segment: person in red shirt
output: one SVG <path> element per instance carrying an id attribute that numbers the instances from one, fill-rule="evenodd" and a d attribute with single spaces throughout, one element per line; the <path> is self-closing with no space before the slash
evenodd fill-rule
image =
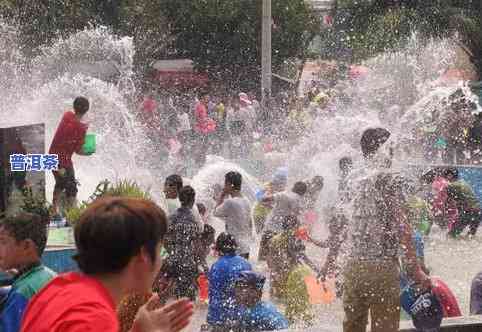
<path id="1" fill-rule="evenodd" d="M 208 112 L 209 94 L 204 91 L 199 94 L 199 101 L 195 108 L 195 124 L 194 129 L 196 133 L 197 141 L 196 139 L 197 146 L 196 151 L 196 163 L 201 167 L 205 160 L 209 146 L 209 135 L 216 130 L 216 122 L 208 116 Z"/>
<path id="2" fill-rule="evenodd" d="M 89 109 L 89 101 L 83 97 L 78 97 L 74 100 L 73 107 L 73 111 L 65 112 L 55 134 L 49 150 L 49 154 L 57 154 L 59 160 L 58 171 L 52 171 L 55 178 L 55 185 L 53 195 L 53 207 L 57 213 L 60 196 L 64 192 L 66 199 L 66 205 L 71 206 L 75 203 L 77 192 L 77 183 L 72 160 L 72 156 L 74 152 L 80 155 L 90 155 L 83 152 L 82 148 L 87 130 L 88 126 L 81 122 L 82 117 L 86 114 Z"/>
<path id="3" fill-rule="evenodd" d="M 160 253 L 163 239 L 167 229 L 166 215 L 156 204 L 148 200 L 134 198 L 106 197 L 97 200 L 89 206 L 75 226 L 74 233 L 77 251 L 75 258 L 81 271 L 64 274 L 55 278 L 31 299 L 23 318 L 20 332 L 85 332 L 90 331 L 119 332 L 119 321 L 116 309 L 124 298 L 132 294 L 150 294 L 154 280 L 161 266 Z M 154 294 L 146 304 L 139 309 L 131 331 L 136 332 L 177 332 L 187 326 L 193 313 L 193 306 L 186 298 L 158 308 L 159 296 Z"/>

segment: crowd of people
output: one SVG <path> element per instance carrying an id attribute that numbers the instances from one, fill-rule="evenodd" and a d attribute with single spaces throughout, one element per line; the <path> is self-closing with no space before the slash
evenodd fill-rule
<path id="1" fill-rule="evenodd" d="M 306 278 L 315 277 L 325 288 L 328 279 L 335 280 L 337 296 L 342 299 L 345 316 L 343 332 L 365 331 L 370 317 L 371 331 L 388 332 L 399 330 L 401 306 L 412 317 L 415 325 L 424 326 L 433 322 L 432 316 L 449 317 L 462 315 L 457 300 L 448 286 L 440 279 L 431 278 L 425 261 L 424 241 L 435 224 L 454 239 L 476 235 L 481 217 L 481 208 L 473 189 L 461 179 L 456 168 L 437 168 L 427 171 L 418 179 L 409 178 L 392 170 L 391 133 L 384 128 L 370 128 L 363 132 L 360 142 L 361 163 L 356 165 L 350 156 L 339 160 L 339 182 L 337 202 L 328 215 L 321 219 L 316 210 L 325 179 L 319 175 L 307 180 L 291 179 L 286 168 L 279 168 L 268 182 L 257 192 L 254 204 L 243 195 L 243 176 L 237 171 L 225 173 L 224 183 L 214 185 L 214 208 L 210 211 L 197 199 L 195 188 L 185 184 L 180 174 L 172 174 L 165 179 L 163 190 L 167 204 L 164 210 L 150 200 L 118 197 L 99 198 L 89 206 L 74 227 L 74 233 L 79 271 L 57 275 L 40 262 L 46 243 L 48 226 L 45 220 L 33 214 L 24 213 L 2 219 L 0 223 L 0 269 L 13 277 L 8 285 L 0 289 L 0 330 L 5 332 L 28 331 L 180 331 L 188 325 L 194 311 L 204 305 L 201 298 L 202 278 L 208 279 L 207 317 L 205 329 L 211 331 L 262 331 L 286 329 L 291 326 L 310 326 L 317 320 Z M 65 113 L 50 150 L 61 155 L 59 169 L 55 173 L 55 199 L 61 193 L 67 195 L 67 204 L 75 199 L 76 185 L 71 157 L 73 153 L 80 153 L 86 129 L 79 121 L 89 108 L 88 100 L 79 96 L 74 103 L 74 111 Z M 204 146 L 211 139 L 201 137 L 220 125 L 209 117 L 209 101 L 206 94 L 202 94 L 195 108 L 195 141 Z M 478 274 L 472 284 L 471 313 L 482 313 L 482 278 Z M 320 225 L 322 219 L 326 220 L 329 235 L 324 242 L 314 237 L 312 230 Z M 323 263 L 311 259 L 309 246 L 329 251 Z M 432 299 L 428 309 L 413 311 L 419 297 Z M 218 234 L 211 224 L 212 218 L 220 218 L 225 229 Z M 244 93 L 238 97 L 240 107 L 253 106 Z M 267 272 L 259 271 L 254 258 L 266 263 Z M 268 302 L 264 290 L 267 277 L 270 282 Z M 254 116 L 241 121 L 256 123 Z M 260 240 L 259 251 L 255 253 L 256 241 Z"/>
<path id="2" fill-rule="evenodd" d="M 138 107 L 137 116 L 147 135 L 157 146 L 163 147 L 164 156 L 173 156 L 179 173 L 186 174 L 186 163 L 194 158 L 194 167 L 200 167 L 204 164 L 206 155 L 210 153 L 238 160 L 255 160 L 259 154 L 275 151 L 285 151 L 287 146 L 292 146 L 305 134 L 310 131 L 315 120 L 328 105 L 334 94 L 326 93 L 319 89 L 314 89 L 306 99 L 282 93 L 268 100 L 269 106 L 262 106 L 253 93 L 239 92 L 233 96 L 214 91 L 202 90 L 195 95 L 170 96 L 164 97 L 154 93 L 146 94 Z"/>

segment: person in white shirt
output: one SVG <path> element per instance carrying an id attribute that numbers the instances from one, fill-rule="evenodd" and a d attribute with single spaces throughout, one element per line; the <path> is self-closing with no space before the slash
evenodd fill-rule
<path id="1" fill-rule="evenodd" d="M 241 194 L 242 176 L 239 172 L 228 172 L 225 176 L 225 186 L 219 198 L 215 209 L 213 215 L 221 219 L 225 222 L 226 232 L 233 235 L 239 246 L 238 250 L 240 255 L 248 260 L 252 242 L 254 242 L 253 233 L 253 228 L 251 216 L 251 207 L 249 201 Z"/>
<path id="2" fill-rule="evenodd" d="M 307 184 L 301 181 L 295 183 L 291 191 L 286 191 L 278 193 L 265 197 L 262 201 L 272 201 L 274 206 L 265 228 L 265 231 L 269 231 L 278 232 L 282 231 L 282 222 L 285 217 L 290 216 L 299 216 L 304 207 L 304 196 L 308 189 Z"/>
<path id="3" fill-rule="evenodd" d="M 246 93 L 239 93 L 240 116 L 244 119 L 246 126 L 247 136 L 248 134 L 251 138 L 255 128 L 256 118 L 256 114 L 251 101 L 248 97 Z"/>
<path id="4" fill-rule="evenodd" d="M 164 192 L 166 200 L 167 206 L 167 216 L 174 214 L 181 205 L 179 198 L 179 193 L 183 186 L 183 181 L 182 177 L 176 174 L 172 174 L 165 179 L 164 188 Z M 191 208 L 197 225 L 200 233 L 204 230 L 204 225 L 196 204 Z"/>
<path id="5" fill-rule="evenodd" d="M 287 216 L 299 217 L 304 207 L 304 196 L 308 189 L 307 183 L 299 181 L 295 183 L 291 191 L 286 191 L 265 196 L 262 200 L 262 202 L 272 204 L 273 208 L 264 227 L 259 248 L 258 259 L 265 260 L 270 250 L 268 250 L 270 241 L 275 235 L 281 233 L 283 230 L 283 221 Z"/>

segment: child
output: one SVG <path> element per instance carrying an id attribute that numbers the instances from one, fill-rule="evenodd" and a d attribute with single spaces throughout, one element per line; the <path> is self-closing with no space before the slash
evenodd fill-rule
<path id="1" fill-rule="evenodd" d="M 288 329 L 288 322 L 284 316 L 270 303 L 261 300 L 266 277 L 251 271 L 242 271 L 236 281 L 235 292 L 236 302 L 245 308 L 239 322 L 239 330 L 248 332 L 261 331 L 270 331 Z"/>
<path id="2" fill-rule="evenodd" d="M 283 229 L 282 233 L 275 236 L 269 241 L 269 253 L 268 266 L 271 272 L 272 288 L 272 295 L 279 298 L 286 306 L 286 316 L 291 323 L 297 320 L 301 320 L 308 324 L 311 324 L 313 316 L 306 286 L 304 282 L 305 277 L 311 275 L 310 267 L 313 271 L 318 272 L 317 266 L 305 255 L 305 248 L 302 242 L 295 237 L 296 230 L 299 228 L 299 222 L 297 218 L 293 216 L 286 216 L 283 220 L 282 225 Z M 303 264 L 304 262 L 308 267 Z"/>
<path id="3" fill-rule="evenodd" d="M 163 190 L 166 198 L 167 204 L 167 216 L 169 216 L 177 211 L 177 209 L 181 207 L 181 204 L 179 200 L 179 194 L 183 186 L 183 180 L 181 176 L 177 174 L 172 174 L 165 179 L 164 190 Z M 197 205 L 192 206 L 192 212 L 194 215 L 195 220 L 198 227 L 198 231 L 201 232 L 203 231 L 203 223 L 200 214 L 198 210 Z"/>
<path id="4" fill-rule="evenodd" d="M 197 280 L 198 284 L 199 294 L 199 298 L 198 296 L 200 302 L 207 302 L 208 295 L 209 283 L 207 277 L 209 273 L 209 268 L 207 262 L 207 257 L 210 253 L 212 244 L 215 242 L 215 230 L 212 226 L 208 224 L 204 224 L 204 231 L 201 233 L 196 242 L 196 250 L 198 265 L 202 270 Z"/>
<path id="5" fill-rule="evenodd" d="M 49 154 L 57 154 L 59 159 L 58 171 L 52 171 L 55 178 L 55 185 L 53 195 L 53 208 L 57 213 L 61 193 L 65 193 L 67 202 L 67 206 L 71 206 L 75 203 L 77 192 L 77 182 L 75 176 L 74 168 L 72 160 L 72 156 L 75 152 L 80 155 L 90 155 L 83 152 L 82 148 L 88 126 L 80 121 L 89 109 L 89 101 L 83 97 L 78 97 L 74 100 L 73 107 L 73 112 L 65 112 L 55 134 L 49 150 Z"/>
<path id="6" fill-rule="evenodd" d="M 197 250 L 196 246 L 199 235 L 198 229 L 192 209 L 195 201 L 195 192 L 193 188 L 189 186 L 184 186 L 179 193 L 179 198 L 182 206 L 169 216 L 168 228 L 164 242 L 164 246 L 168 254 L 165 267 L 169 278 L 175 281 L 175 294 L 178 299 L 186 297 L 194 301 L 196 297 L 197 290 L 196 279 L 198 275 L 198 267 Z"/>
<path id="7" fill-rule="evenodd" d="M 301 214 L 303 206 L 303 200 L 308 188 L 306 182 L 299 181 L 294 184 L 292 190 L 265 196 L 262 201 L 265 202 L 271 202 L 274 206 L 270 216 L 265 226 L 260 244 L 259 255 L 259 259 L 265 259 L 268 248 L 269 241 L 273 236 L 282 232 L 282 224 L 284 219 L 288 216 L 293 216 L 297 217 Z"/>
<path id="8" fill-rule="evenodd" d="M 29 301 L 39 290 L 55 276 L 55 273 L 46 267 L 41 263 L 41 257 L 46 245 L 47 239 L 47 222 L 37 215 L 27 213 L 23 213 L 16 216 L 7 218 L 1 221 L 0 226 L 0 270 L 6 271 L 14 269 L 18 271 L 14 277 L 12 286 L 6 297 L 0 316 L 0 331 L 5 332 L 16 332 L 20 330 L 21 319 Z"/>
<path id="9" fill-rule="evenodd" d="M 234 290 L 235 282 L 239 274 L 243 271 L 252 270 L 250 263 L 242 257 L 236 254 L 238 246 L 235 239 L 231 234 L 225 233 L 221 233 L 217 238 L 215 247 L 219 253 L 220 257 L 216 263 L 212 266 L 208 276 L 209 280 L 209 303 L 207 321 L 213 331 L 229 331 L 240 317 L 240 310 L 235 304 L 235 297 Z"/>
<path id="10" fill-rule="evenodd" d="M 264 189 L 259 191 L 256 196 L 258 201 L 255 205 L 253 211 L 253 216 L 256 233 L 261 233 L 264 227 L 265 222 L 267 218 L 273 207 L 272 202 L 263 201 L 263 198 L 267 195 L 272 195 L 278 192 L 282 192 L 286 189 L 287 181 L 287 171 L 283 168 L 279 168 L 275 173 L 273 177 L 272 181 L 265 184 Z"/>
<path id="11" fill-rule="evenodd" d="M 475 236 L 482 217 L 481 207 L 473 189 L 469 184 L 459 177 L 458 169 L 454 168 L 449 168 L 444 171 L 444 176 L 449 182 L 447 189 L 447 212 L 453 206 L 455 207 L 458 213 L 458 218 L 454 218 L 449 224 L 449 236 L 456 238 L 463 232 L 465 228 L 469 228 L 468 236 Z"/>
<path id="12" fill-rule="evenodd" d="M 253 233 L 251 215 L 251 209 L 250 202 L 242 195 L 242 175 L 238 172 L 232 171 L 225 174 L 225 183 L 223 191 L 221 195 L 217 200 L 217 204 L 214 210 L 213 215 L 224 221 L 226 230 L 229 233 L 234 236 L 238 245 L 239 253 L 242 257 L 248 259 L 253 241 Z"/>
<path id="13" fill-rule="evenodd" d="M 196 206 L 198 210 L 202 221 L 205 226 L 208 222 L 209 216 L 209 214 L 206 207 L 203 203 L 196 203 Z"/>
<path id="14" fill-rule="evenodd" d="M 202 267 L 203 271 L 207 274 L 209 270 L 207 262 L 207 257 L 210 253 L 211 247 L 215 242 L 215 230 L 210 224 L 204 224 L 204 231 L 200 234 L 197 246 L 197 250 L 199 266 Z"/>

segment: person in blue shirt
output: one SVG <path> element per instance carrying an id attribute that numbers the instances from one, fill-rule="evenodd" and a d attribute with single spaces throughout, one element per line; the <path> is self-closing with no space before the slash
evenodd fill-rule
<path id="1" fill-rule="evenodd" d="M 47 240 L 47 225 L 48 221 L 37 215 L 26 213 L 22 213 L 15 216 L 6 218 L 0 221 L 0 270 L 6 271 L 11 270 L 15 270 L 16 272 L 13 279 L 13 283 L 2 303 L 0 310 L 0 332 L 18 332 L 20 328 L 22 316 L 31 298 L 46 284 L 55 276 L 55 272 L 42 265 L 40 259 L 45 248 Z"/>
<path id="2" fill-rule="evenodd" d="M 236 283 L 235 292 L 236 302 L 244 307 L 238 325 L 237 331 L 243 332 L 272 331 L 286 329 L 288 328 L 288 320 L 278 311 L 274 305 L 268 302 L 261 301 L 264 286 L 266 278 L 262 275 L 258 273 L 250 271 L 244 271 L 240 273 Z"/>
<path id="3" fill-rule="evenodd" d="M 252 266 L 247 260 L 236 254 L 237 246 L 235 239 L 231 234 L 225 233 L 221 233 L 218 237 L 215 244 L 215 249 L 220 253 L 220 258 L 214 263 L 209 272 L 208 278 L 209 280 L 209 304 L 208 309 L 207 322 L 210 326 L 212 331 L 227 331 L 235 325 L 241 315 L 241 307 L 236 302 L 234 288 L 239 274 L 243 271 L 252 270 Z"/>

